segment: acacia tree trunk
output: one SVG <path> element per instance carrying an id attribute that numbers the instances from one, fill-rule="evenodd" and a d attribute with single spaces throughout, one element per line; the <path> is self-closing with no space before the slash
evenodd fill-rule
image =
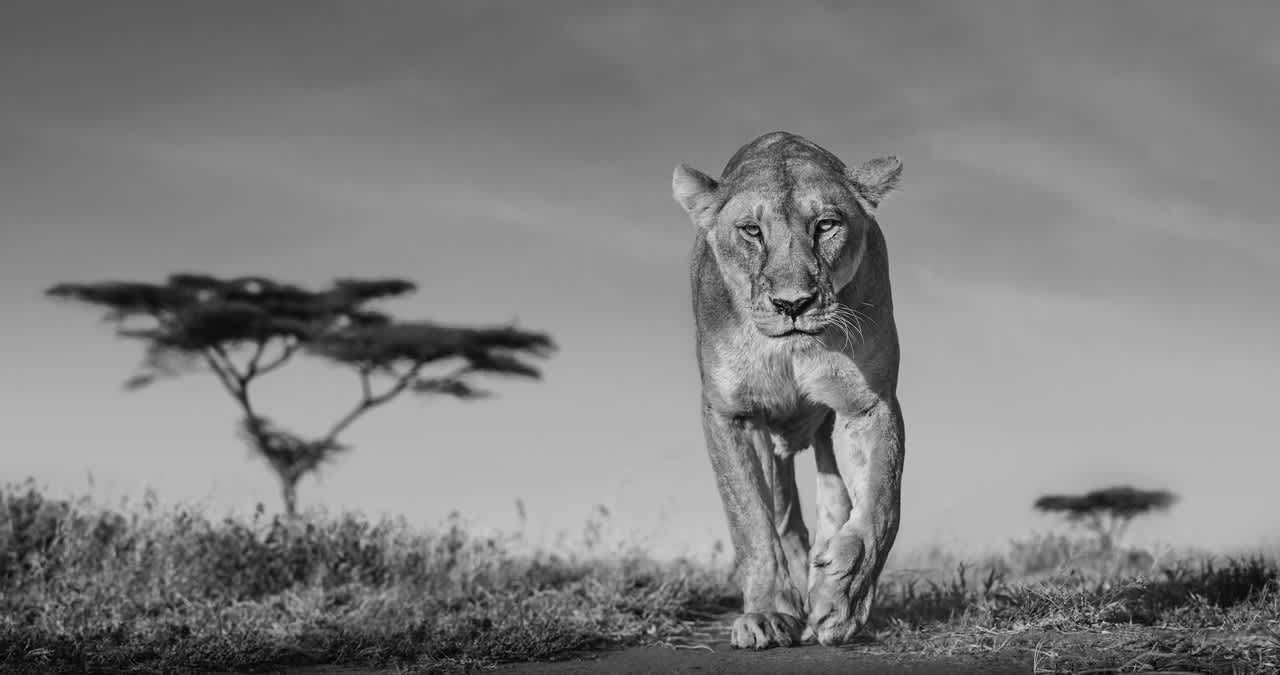
<path id="1" fill-rule="evenodd" d="M 1095 514 L 1090 523 L 1090 527 L 1098 538 L 1100 551 L 1105 554 L 1111 554 L 1116 550 L 1133 516 L 1115 513 L 1106 515 L 1100 514 Z"/>
<path id="2" fill-rule="evenodd" d="M 1099 530 L 1098 533 L 1100 549 L 1102 553 L 1107 554 L 1111 553 L 1114 547 L 1114 541 L 1112 535 L 1107 530 Z"/>
<path id="3" fill-rule="evenodd" d="M 1096 511 L 1090 514 L 1087 526 L 1097 538 L 1101 554 L 1109 554 L 1113 551 L 1117 532 L 1116 530 L 1117 520 L 1113 515 L 1104 513 L 1100 511 Z"/>
<path id="4" fill-rule="evenodd" d="M 280 437 L 274 438 L 259 425 L 249 424 L 247 430 L 253 447 L 259 455 L 263 457 L 276 475 L 279 482 L 285 517 L 289 520 L 294 520 L 297 516 L 297 485 L 305 473 L 305 466 L 298 463 L 296 454 L 288 452 L 291 448 L 287 445 L 281 447 Z M 290 439 L 284 433 L 276 436 L 284 436 L 286 441 Z"/>
<path id="5" fill-rule="evenodd" d="M 298 481 L 297 477 L 285 476 L 280 476 L 281 484 L 281 493 L 285 511 L 285 517 L 293 521 L 297 516 L 297 494 L 296 489 Z"/>
<path id="6" fill-rule="evenodd" d="M 1113 545 L 1118 547 L 1133 517 L 1130 515 L 1119 515 L 1115 517 L 1114 524 L 1110 533 Z"/>

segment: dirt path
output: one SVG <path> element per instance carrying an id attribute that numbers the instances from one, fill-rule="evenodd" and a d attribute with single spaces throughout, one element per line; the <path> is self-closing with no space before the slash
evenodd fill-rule
<path id="1" fill-rule="evenodd" d="M 816 646 L 756 651 L 732 650 L 727 643 L 710 644 L 712 650 L 650 646 L 595 653 L 576 659 L 556 662 L 509 664 L 499 667 L 498 673 L 695 673 L 702 675 L 721 673 L 746 674 L 802 674 L 806 673 L 948 675 L 1024 674 L 1032 672 L 1030 659 L 1006 659 L 998 661 L 876 656 L 845 649 Z"/>
<path id="2" fill-rule="evenodd" d="M 727 643 L 710 644 L 712 650 L 650 646 L 584 654 L 560 661 L 504 664 L 496 669 L 498 673 L 513 674 L 569 673 L 574 674 L 592 673 L 627 674 L 672 673 L 770 675 L 838 674 L 843 675 L 1026 675 L 1033 671 L 1030 658 L 1023 659 L 981 660 L 970 658 L 928 658 L 869 655 L 852 650 L 817 646 L 767 650 L 757 652 L 731 649 Z M 331 666 L 277 670 L 287 675 L 373 675 L 396 672 Z"/>
<path id="3" fill-rule="evenodd" d="M 664 644 L 584 652 L 555 661 L 508 663 L 497 667 L 497 672 L 507 674 L 574 673 L 672 673 L 770 675 L 834 674 L 915 675 L 1023 675 L 1034 672 L 1031 655 L 1009 655 L 982 659 L 970 657 L 926 657 L 868 654 L 865 646 L 839 647 L 808 646 L 757 651 L 732 649 L 728 642 L 729 619 L 698 623 L 689 634 L 673 638 Z M 370 675 L 378 671 L 328 666 L 286 670 L 286 675 Z"/>
<path id="4" fill-rule="evenodd" d="M 818 645 L 757 651 L 732 649 L 729 643 L 729 618 L 698 623 L 689 634 L 673 638 L 665 644 L 581 653 L 555 661 L 510 663 L 497 666 L 497 672 L 515 674 L 564 673 L 673 673 L 769 675 L 835 674 L 914 675 L 1024 675 L 1033 672 L 1032 657 L 1009 655 L 984 659 L 968 657 L 924 657 L 868 654 L 859 647 L 823 647 Z M 367 675 L 377 671 L 324 666 L 284 671 L 289 675 Z"/>

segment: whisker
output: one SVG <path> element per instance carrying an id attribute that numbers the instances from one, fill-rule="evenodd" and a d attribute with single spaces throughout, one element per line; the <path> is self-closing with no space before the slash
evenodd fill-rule
<path id="1" fill-rule="evenodd" d="M 862 329 L 861 318 L 857 314 L 851 313 L 849 309 L 844 307 L 837 307 L 837 314 L 842 320 L 850 324 L 858 332 L 860 340 L 865 339 Z"/>
<path id="2" fill-rule="evenodd" d="M 835 308 L 831 307 L 826 309 L 819 315 L 814 317 L 816 320 L 829 327 L 833 327 L 841 332 L 846 334 L 846 343 L 847 341 L 847 333 L 841 324 L 841 318 Z"/>
<path id="3" fill-rule="evenodd" d="M 852 333 L 849 326 L 846 324 L 842 324 L 842 332 L 844 333 L 845 339 L 843 347 L 843 351 L 848 351 L 852 349 L 853 343 Z"/>
<path id="4" fill-rule="evenodd" d="M 858 311 L 848 307 L 841 306 L 837 308 L 840 313 L 853 321 L 860 327 L 861 327 L 863 321 L 868 321 L 874 326 L 878 325 L 876 321 L 871 317 Z"/>
<path id="5" fill-rule="evenodd" d="M 852 345 L 852 335 L 850 329 L 857 330 L 856 326 L 850 322 L 847 318 L 835 312 L 832 317 L 833 324 L 837 326 L 844 335 L 845 339 L 843 345 L 843 349 L 848 350 Z M 859 330 L 860 338 L 861 334 Z"/>
<path id="6" fill-rule="evenodd" d="M 870 322 L 874 325 L 876 325 L 876 321 L 870 316 L 855 309 L 851 308 L 841 308 L 847 311 L 853 313 L 853 315 L 861 318 L 866 320 Z"/>

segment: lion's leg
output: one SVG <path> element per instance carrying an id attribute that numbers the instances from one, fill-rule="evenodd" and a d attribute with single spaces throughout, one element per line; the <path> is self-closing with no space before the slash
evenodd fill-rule
<path id="1" fill-rule="evenodd" d="M 822 645 L 837 644 L 848 640 L 865 624 L 875 597 L 876 583 L 896 536 L 899 522 L 901 473 L 904 455 L 904 435 L 901 413 L 896 401 L 882 401 L 871 409 L 857 415 L 835 414 L 829 455 L 847 493 L 848 507 L 841 506 L 829 461 L 823 466 L 822 452 L 815 452 L 819 457 L 820 500 L 829 495 L 832 508 L 819 518 L 819 536 L 812 554 L 809 623 Z M 848 516 L 836 527 L 836 521 L 843 511 Z"/>
<path id="2" fill-rule="evenodd" d="M 802 601 L 807 599 L 809 556 L 809 533 L 805 525 L 795 478 L 795 454 L 784 457 L 772 457 L 772 464 L 774 469 L 771 484 L 773 495 L 774 522 L 785 557 L 792 585 L 797 591 Z M 802 614 L 808 605 L 798 608 Z"/>
<path id="3" fill-rule="evenodd" d="M 816 433 L 812 444 L 817 472 L 816 498 L 817 506 L 817 520 L 814 540 L 811 548 L 810 559 L 814 568 L 809 577 L 809 600 L 811 609 L 815 596 L 815 588 L 821 581 L 825 581 L 825 574 L 822 568 L 830 540 L 849 519 L 851 504 L 848 490 L 840 473 L 836 462 L 832 440 L 832 432 L 835 415 L 831 412 Z"/>
<path id="4" fill-rule="evenodd" d="M 762 458 L 772 457 L 772 453 L 757 453 L 757 431 L 746 422 L 725 416 L 704 405 L 703 420 L 708 449 L 727 518 L 735 555 L 736 574 L 744 595 L 744 614 L 735 621 L 732 628 L 731 642 L 734 647 L 759 649 L 775 646 L 789 646 L 798 642 L 803 627 L 804 605 L 801 593 L 792 583 L 787 563 L 787 555 L 775 527 L 773 494 L 767 476 L 772 477 L 773 465 L 762 466 Z"/>

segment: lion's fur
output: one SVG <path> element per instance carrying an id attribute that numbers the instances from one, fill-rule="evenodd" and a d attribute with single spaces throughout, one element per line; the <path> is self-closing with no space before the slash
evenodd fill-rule
<path id="1" fill-rule="evenodd" d="M 697 227 L 691 270 L 704 421 L 708 445 L 733 537 L 746 607 L 734 628 L 734 645 L 761 647 L 795 643 L 804 624 L 824 644 L 847 640 L 865 621 L 879 573 L 897 532 L 903 441 L 901 414 L 896 395 L 899 351 L 889 281 L 887 248 L 873 212 L 901 177 L 901 162 L 885 157 L 851 169 L 830 152 L 797 135 L 779 132 L 763 135 L 739 149 L 716 180 L 682 164 L 673 175 L 673 194 Z M 793 455 L 813 446 L 819 470 L 819 523 L 812 552 L 796 500 Z M 794 299 L 804 300 L 804 312 L 789 315 L 782 310 Z"/>

